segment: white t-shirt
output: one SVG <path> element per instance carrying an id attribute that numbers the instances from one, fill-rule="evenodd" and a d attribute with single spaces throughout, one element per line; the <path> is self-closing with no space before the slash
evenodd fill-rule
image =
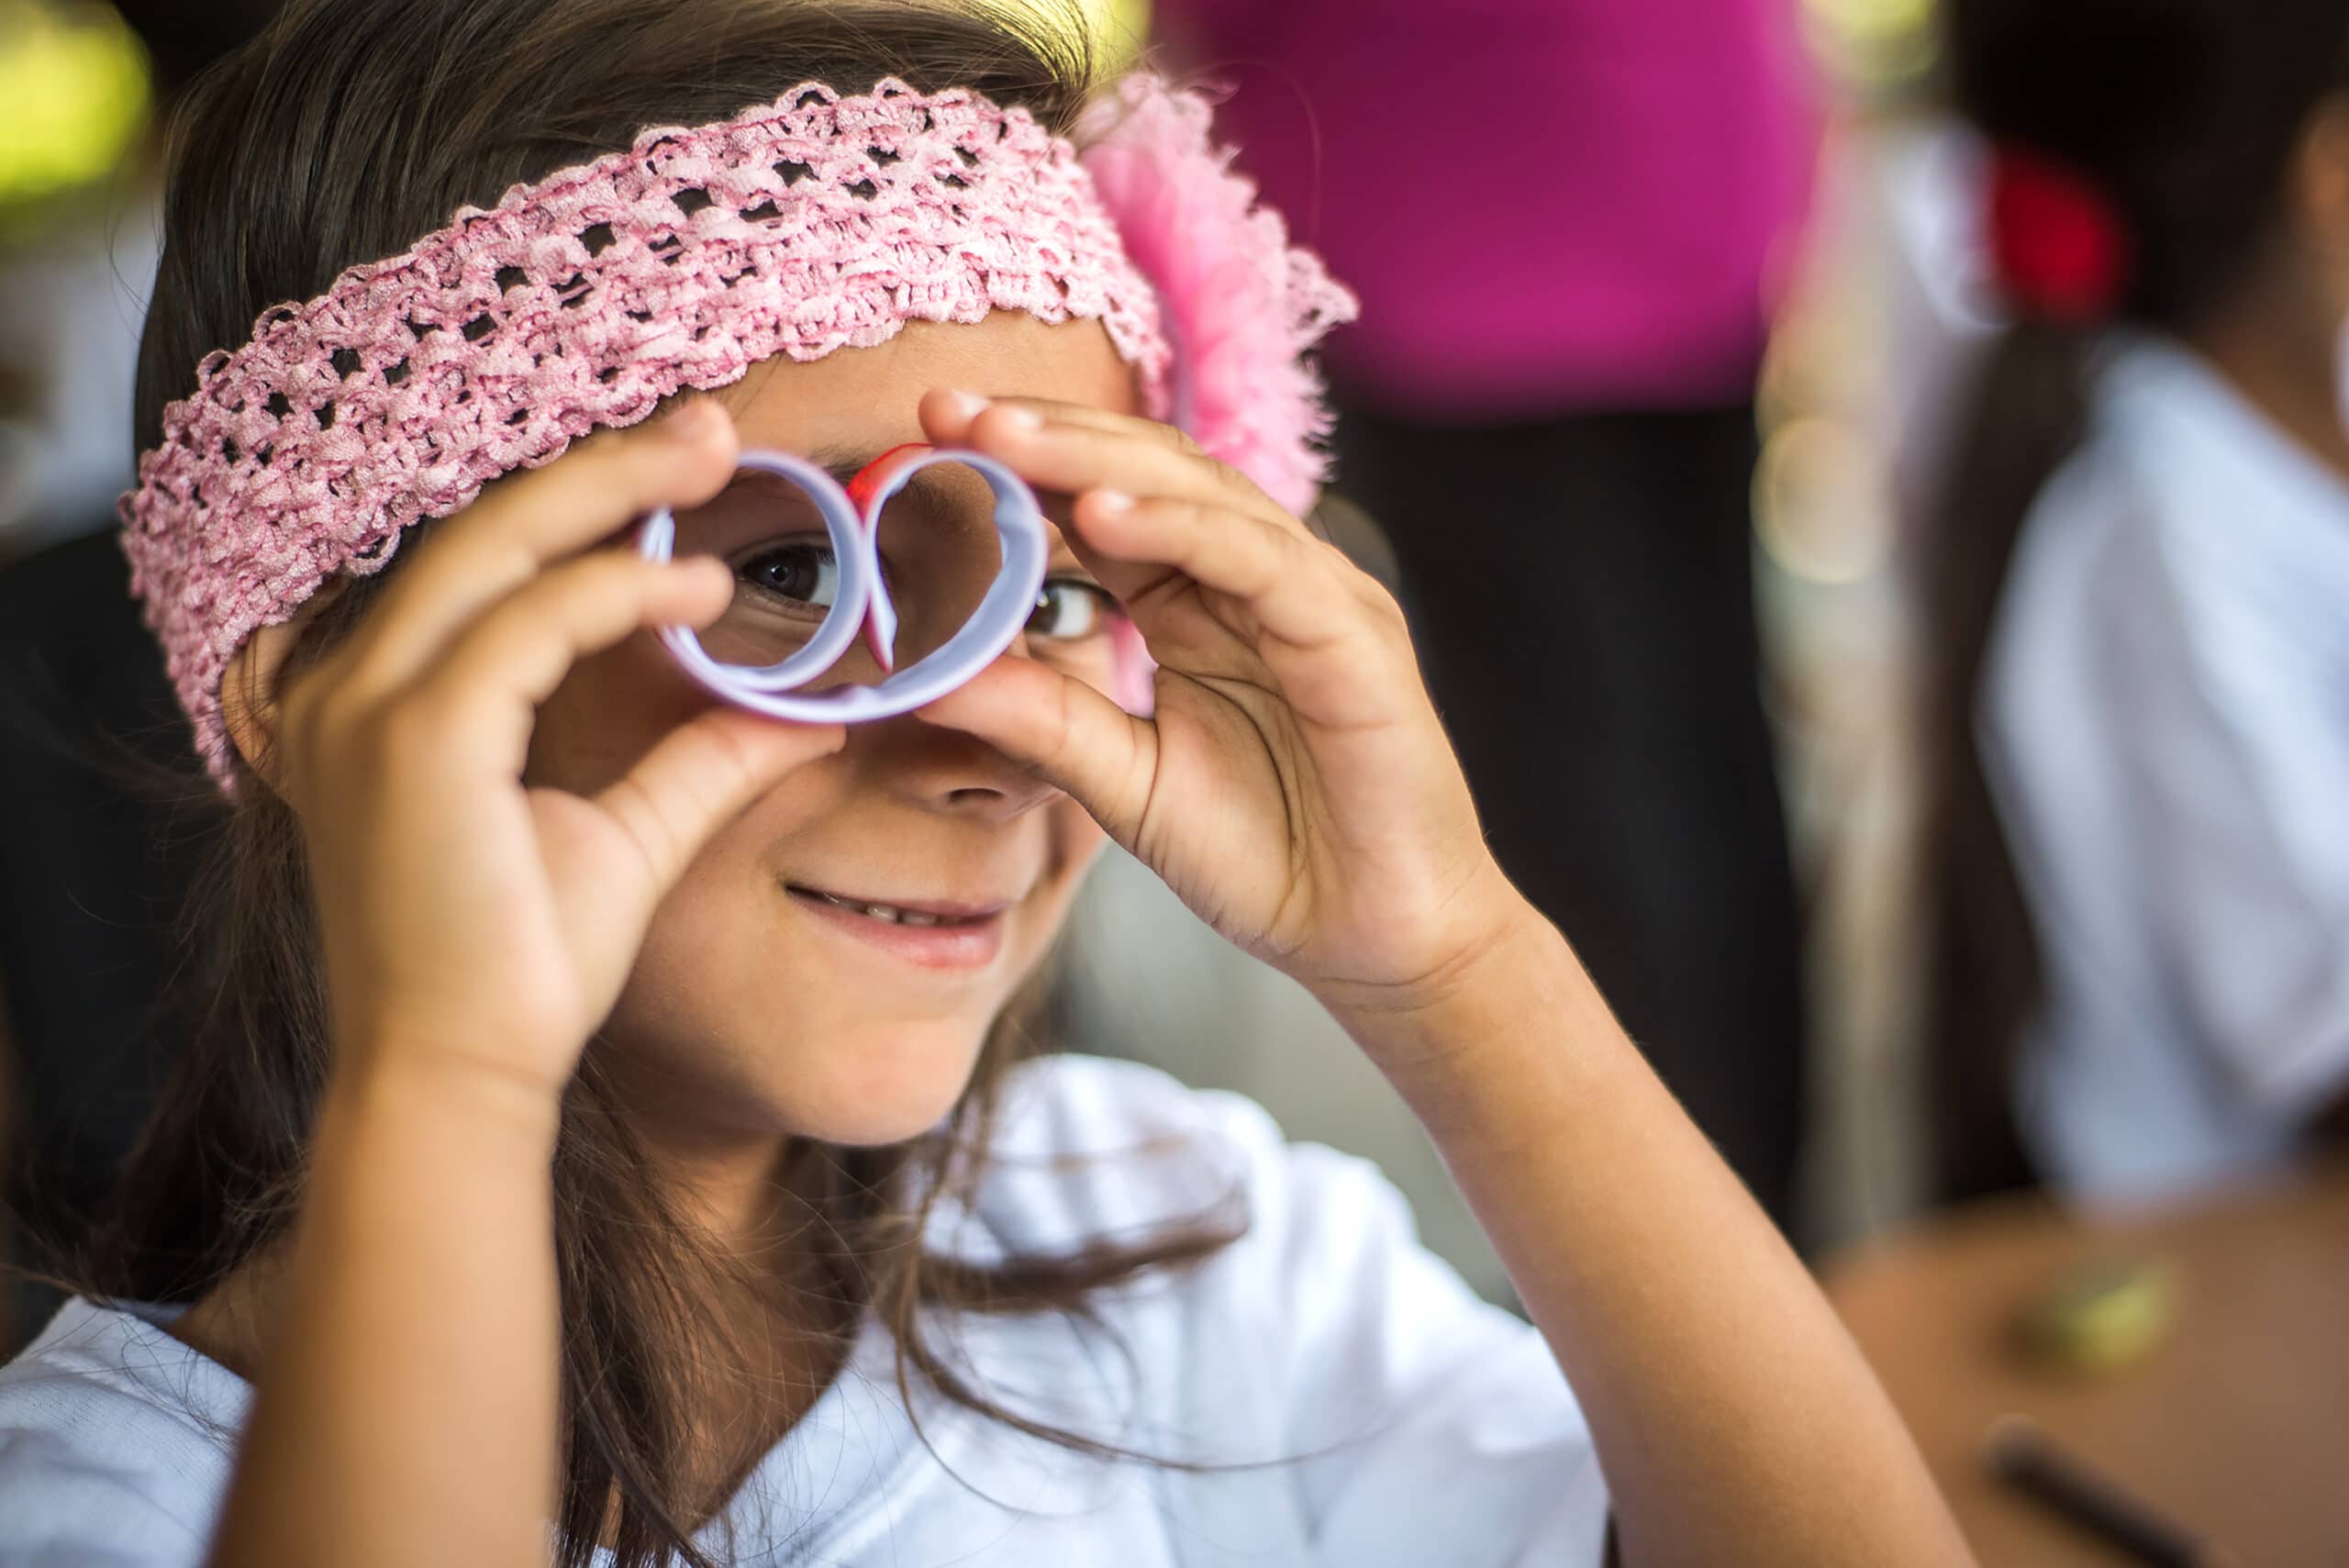
<path id="1" fill-rule="evenodd" d="M 932 1327 L 988 1393 L 1024 1413 L 1162 1455 L 1242 1465 L 1211 1473 L 1093 1461 L 1021 1435 L 915 1386 L 925 1447 L 897 1399 L 886 1332 L 868 1325 L 843 1374 L 768 1455 L 704 1539 L 720 1560 L 920 1568 L 934 1564 L 1154 1568 L 1325 1563 L 1353 1568 L 1598 1564 L 1606 1530 L 1608 1501 L 1586 1425 L 1543 1340 L 1523 1322 L 1480 1300 L 1416 1240 L 1404 1201 L 1370 1165 L 1317 1146 L 1286 1144 L 1264 1111 L 1238 1096 L 1189 1090 L 1153 1069 L 1062 1056 L 1025 1067 L 1011 1084 L 993 1168 L 973 1204 L 943 1220 L 934 1240 L 974 1258 L 996 1250 L 1064 1250 L 1089 1237 L 1121 1237 L 1239 1200 L 1250 1218 L 1246 1235 L 1195 1271 L 1155 1275 L 1102 1296 L 1108 1335 L 1056 1318 L 968 1318 Z M 0 1377 L 0 1568 L 154 1568 L 199 1562 L 230 1474 L 231 1447 L 251 1396 L 242 1380 L 161 1331 L 156 1318 L 73 1302 Z"/>
<path id="2" fill-rule="evenodd" d="M 2087 1198 L 2150 1196 L 2195 1187 L 2289 1157 L 2314 1113 L 2349 1089 L 2349 488 L 2183 346 L 2147 336 L 2117 340 L 2097 375 L 2089 439 L 2040 496 L 2020 538 L 1987 662 L 1979 718 L 1986 768 L 2040 933 L 2047 989 L 2018 1082 L 2020 1118 L 2053 1179 Z"/>

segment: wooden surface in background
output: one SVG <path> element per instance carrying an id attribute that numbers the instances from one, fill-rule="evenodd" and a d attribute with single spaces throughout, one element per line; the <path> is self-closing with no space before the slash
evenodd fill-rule
<path id="1" fill-rule="evenodd" d="M 2166 1212 L 2091 1220 L 2062 1215 L 2043 1199 L 2000 1200 L 1847 1252 L 1824 1272 L 1828 1292 L 1909 1423 L 1985 1568 L 2112 1568 L 2131 1561 L 1989 1478 L 1980 1461 L 1983 1436 L 1995 1418 L 2012 1411 L 2035 1418 L 2054 1439 L 2253 1568 L 2349 1568 L 2349 1164 Z M 2016 1308 L 2080 1262 L 2115 1253 L 2162 1260 L 2174 1271 L 2175 1316 L 2166 1334 L 2140 1362 L 2107 1374 L 2069 1374 L 2034 1367 L 2013 1352 L 2007 1329 Z"/>

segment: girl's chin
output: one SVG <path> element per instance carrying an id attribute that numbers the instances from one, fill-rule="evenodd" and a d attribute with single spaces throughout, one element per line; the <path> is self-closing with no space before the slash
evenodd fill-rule
<path id="1" fill-rule="evenodd" d="M 785 1090 L 791 1134 L 848 1147 L 879 1147 L 922 1137 L 946 1119 L 969 1085 L 985 1037 L 985 1027 L 931 1024 L 890 1031 L 888 1038 L 857 1041 L 812 1042 L 814 1059 L 799 1062 Z"/>
<path id="2" fill-rule="evenodd" d="M 703 1015 L 696 1022 L 672 1018 L 640 1034 L 630 1029 L 625 1006 L 605 1033 L 608 1064 L 620 1075 L 622 1101 L 662 1137 L 701 1143 L 782 1136 L 859 1147 L 885 1146 L 921 1137 L 944 1121 L 968 1087 L 992 1022 L 988 1015 L 890 1021 L 863 1020 L 841 1027 L 806 1018 L 786 1046 L 758 1027 Z"/>

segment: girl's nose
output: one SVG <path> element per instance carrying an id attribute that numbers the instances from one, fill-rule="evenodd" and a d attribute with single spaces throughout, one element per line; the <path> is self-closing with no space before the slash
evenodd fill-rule
<path id="1" fill-rule="evenodd" d="M 990 745 L 963 733 L 906 716 L 852 727 L 849 750 L 879 787 L 921 808 L 1008 822 L 1054 797 L 1055 787 L 1019 767 Z"/>

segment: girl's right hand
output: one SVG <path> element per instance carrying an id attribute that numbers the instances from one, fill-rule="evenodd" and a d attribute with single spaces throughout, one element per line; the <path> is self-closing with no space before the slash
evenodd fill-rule
<path id="1" fill-rule="evenodd" d="M 707 707 L 656 742 L 618 779 L 585 795 L 523 778 L 536 712 L 579 659 L 660 624 L 709 625 L 731 601 L 731 574 L 710 558 L 653 563 L 607 541 L 652 507 L 703 503 L 729 481 L 738 447 L 729 418 L 714 401 L 696 398 L 664 419 L 590 438 L 545 468 L 516 474 L 436 528 L 344 643 L 289 682 L 276 728 L 274 781 L 304 820 L 339 1052 L 437 1061 L 556 1095 L 620 994 L 656 906 L 706 840 L 786 772 L 842 744 L 841 728 L 790 725 L 722 706 Z"/>

